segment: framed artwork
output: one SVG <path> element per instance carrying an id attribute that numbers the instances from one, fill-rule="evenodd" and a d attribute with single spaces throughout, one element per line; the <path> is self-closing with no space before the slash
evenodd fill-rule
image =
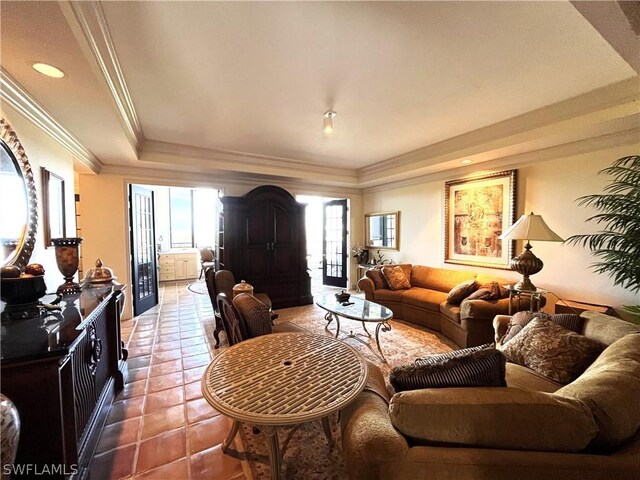
<path id="1" fill-rule="evenodd" d="M 45 168 L 41 166 L 42 183 L 43 215 L 44 239 L 46 248 L 51 246 L 51 238 L 57 238 L 66 237 L 65 197 L 65 182 L 63 178 L 49 171 Z"/>
<path id="2" fill-rule="evenodd" d="M 509 269 L 509 263 L 513 255 L 514 241 L 503 241 L 497 238 L 515 221 L 516 169 L 490 174 L 445 182 L 445 262 L 449 263 L 505 269 Z"/>

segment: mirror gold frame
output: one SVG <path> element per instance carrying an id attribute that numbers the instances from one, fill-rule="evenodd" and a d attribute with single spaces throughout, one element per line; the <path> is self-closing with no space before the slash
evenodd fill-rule
<path id="1" fill-rule="evenodd" d="M 0 117 L 0 141 L 1 145 L 18 165 L 24 183 L 27 207 L 27 216 L 23 230 L 16 247 L 14 251 L 3 260 L 3 265 L 13 265 L 18 266 L 22 271 L 29 262 L 35 245 L 37 226 L 37 199 L 36 188 L 32 170 L 30 163 L 22 145 L 15 132 L 4 118 Z"/>
<path id="2" fill-rule="evenodd" d="M 389 211 L 387 212 L 377 212 L 365 214 L 365 248 L 393 250 L 399 250 L 400 240 L 400 211 Z M 383 244 L 381 245 L 374 241 L 371 229 L 371 219 L 378 217 L 386 218 L 386 221 L 393 222 L 392 230 L 394 234 L 391 241 L 387 245 L 383 237 Z M 389 219 L 387 218 L 393 215 L 393 219 Z"/>

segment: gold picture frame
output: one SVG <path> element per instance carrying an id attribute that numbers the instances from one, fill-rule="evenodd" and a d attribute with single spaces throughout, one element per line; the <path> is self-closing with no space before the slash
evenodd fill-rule
<path id="1" fill-rule="evenodd" d="M 444 247 L 445 263 L 504 269 L 509 269 L 509 263 L 513 255 L 514 241 L 504 241 L 497 239 L 515 220 L 516 187 L 517 169 L 500 172 L 449 181 L 445 183 L 445 232 Z"/>

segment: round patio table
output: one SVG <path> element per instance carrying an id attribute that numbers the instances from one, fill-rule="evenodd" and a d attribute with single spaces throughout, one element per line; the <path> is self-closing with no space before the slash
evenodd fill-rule
<path id="1" fill-rule="evenodd" d="M 367 376 L 367 365 L 363 357 L 352 347 L 332 337 L 303 333 L 277 333 L 258 337 L 238 343 L 217 355 L 205 371 L 202 381 L 203 396 L 211 406 L 233 420 L 231 431 L 222 445 L 223 452 L 227 450 L 238 430 L 241 421 L 258 427 L 267 439 L 272 477 L 279 480 L 281 473 L 282 454 L 292 436 L 292 431 L 281 449 L 277 435 L 277 427 L 292 426 L 321 419 L 330 447 L 334 446 L 327 417 L 350 404 L 364 388 Z"/>

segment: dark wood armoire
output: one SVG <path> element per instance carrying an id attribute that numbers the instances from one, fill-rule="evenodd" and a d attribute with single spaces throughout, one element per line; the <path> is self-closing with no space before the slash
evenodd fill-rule
<path id="1" fill-rule="evenodd" d="M 268 293 L 274 308 L 284 308 L 293 306 L 310 304 L 313 300 L 306 260 L 305 205 L 298 203 L 290 193 L 280 187 L 272 186 L 261 186 L 241 197 L 225 197 L 221 199 L 223 207 L 219 224 L 219 238 L 217 256 L 220 268 L 232 271 L 237 281 L 244 280 L 253 285 L 256 292 Z"/>

